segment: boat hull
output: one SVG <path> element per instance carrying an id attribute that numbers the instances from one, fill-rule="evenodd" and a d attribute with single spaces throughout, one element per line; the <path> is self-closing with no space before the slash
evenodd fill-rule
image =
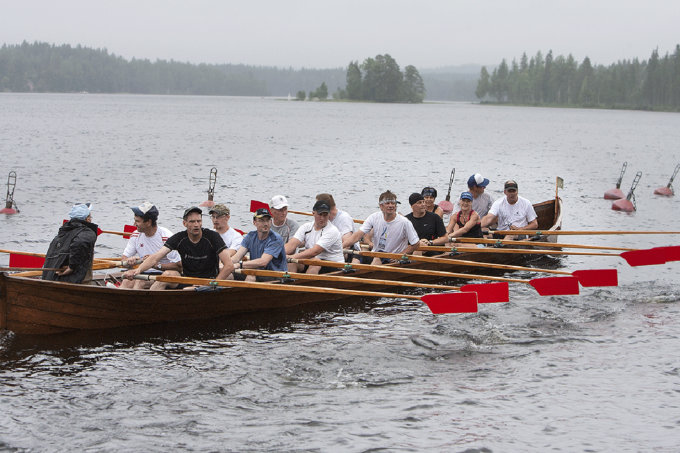
<path id="1" fill-rule="evenodd" d="M 233 288 L 223 288 L 205 291 L 183 291 L 179 290 L 157 291 L 121 289 L 46 281 L 0 273 L 0 329 L 7 329 L 19 334 L 53 334 L 71 331 L 118 328 L 160 323 L 220 318 L 239 313 L 255 312 L 264 314 L 274 311 L 318 302 L 345 299 L 349 297 L 331 292 L 321 294 L 285 292 L 267 289 Z M 534 205 L 539 218 L 539 230 L 559 229 L 561 225 L 561 201 L 550 200 Z M 527 258 L 534 259 L 536 255 L 473 253 L 456 254 L 454 258 L 467 260 L 511 264 L 524 262 Z M 428 281 L 441 279 L 441 277 L 398 274 L 382 271 L 356 271 L 351 276 L 381 279 L 394 279 L 414 281 Z M 401 266 L 415 268 L 456 272 L 481 273 L 485 268 L 463 266 L 447 263 L 421 263 L 412 262 Z M 323 282 L 324 286 L 331 288 L 358 289 L 373 291 L 389 288 L 352 282 Z M 295 285 L 320 286 L 319 281 L 295 281 Z M 548 236 L 546 240 L 555 241 L 555 236 Z"/>

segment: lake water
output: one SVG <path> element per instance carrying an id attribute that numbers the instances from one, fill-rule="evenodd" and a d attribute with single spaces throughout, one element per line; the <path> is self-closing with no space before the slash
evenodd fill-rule
<path id="1" fill-rule="evenodd" d="M 619 271 L 619 288 L 582 288 L 580 296 L 540 297 L 527 285 L 511 284 L 511 303 L 482 305 L 478 314 L 433 316 L 419 301 L 386 299 L 323 305 L 261 319 L 249 316 L 194 325 L 55 336 L 39 340 L 0 333 L 0 450 L 15 451 L 483 451 L 677 451 L 680 444 L 680 318 L 679 263 L 633 269 L 618 257 L 571 257 L 548 262 L 565 270 L 615 268 Z M 408 194 L 433 184 L 444 199 L 452 167 L 457 170 L 451 197 L 457 198 L 471 173 L 480 172 L 491 180 L 488 191 L 499 198 L 504 179 L 517 179 L 521 195 L 537 203 L 555 196 L 555 176 L 564 177 L 564 229 L 678 230 L 680 198 L 655 197 L 653 189 L 666 185 L 680 157 L 680 115 L 671 113 L 482 106 L 450 103 L 413 105 L 290 102 L 265 98 L 15 94 L 0 94 L 0 183 L 11 169 L 17 172 L 16 200 L 21 214 L 0 217 L 0 248 L 44 252 L 72 202 L 94 202 L 94 220 L 102 229 L 119 230 L 133 221 L 129 207 L 148 199 L 160 207 L 162 225 L 179 232 L 182 209 L 205 200 L 211 166 L 218 167 L 215 200 L 231 206 L 233 227 L 250 230 L 249 200 L 268 201 L 273 194 L 285 193 L 293 210 L 310 211 L 316 193 L 329 192 L 356 219 L 376 211 L 378 194 L 389 188 L 398 194 L 406 214 Z M 636 171 L 644 172 L 636 191 L 638 212 L 629 214 L 612 211 L 601 195 L 616 184 L 623 160 L 629 164 L 621 189 L 627 194 Z M 678 236 L 568 236 L 562 242 L 639 247 L 678 245 Z M 100 235 L 96 255 L 111 256 L 120 253 L 126 243 L 119 236 Z"/>

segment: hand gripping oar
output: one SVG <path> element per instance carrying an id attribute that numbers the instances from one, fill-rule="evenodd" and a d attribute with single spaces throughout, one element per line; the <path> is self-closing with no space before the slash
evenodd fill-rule
<path id="1" fill-rule="evenodd" d="M 321 260 L 299 259 L 288 258 L 289 262 L 298 263 L 308 265 L 332 267 L 350 269 L 361 269 L 391 272 L 432 277 L 474 279 L 495 281 L 502 282 L 515 282 L 528 284 L 535 288 L 539 295 L 543 296 L 562 295 L 572 295 L 579 294 L 579 282 L 577 278 L 572 276 L 536 278 L 529 280 L 479 275 L 420 269 L 381 265 L 351 264 Z"/>
<path id="2" fill-rule="evenodd" d="M 420 287 L 424 288 L 441 289 L 450 291 L 457 290 L 464 292 L 477 292 L 477 303 L 486 303 L 509 302 L 509 291 L 507 282 L 479 284 L 469 284 L 459 287 L 446 285 L 430 284 L 392 280 L 368 279 L 370 278 L 329 275 L 327 274 L 315 274 L 293 273 L 263 270 L 245 269 L 239 269 L 234 272 L 250 275 L 297 279 L 318 280 L 325 281 L 350 282 L 388 286 Z"/>
<path id="3" fill-rule="evenodd" d="M 215 279 L 138 274 L 134 278 L 140 280 L 146 280 L 195 285 L 217 286 L 243 288 L 247 288 L 276 291 L 305 292 L 327 294 L 339 294 L 351 296 L 400 298 L 420 300 L 426 303 L 432 312 L 436 314 L 449 313 L 472 313 L 477 312 L 477 293 L 471 292 L 426 294 L 422 296 L 392 293 L 330 288 L 324 287 L 292 285 Z"/>
<path id="4" fill-rule="evenodd" d="M 366 256 L 423 262 L 438 264 L 454 264 L 466 266 L 492 268 L 496 269 L 525 271 L 565 275 L 569 275 L 577 278 L 580 284 L 585 287 L 618 286 L 617 269 L 579 270 L 572 272 L 548 269 L 490 263 L 481 262 L 448 258 L 429 257 L 417 255 L 404 255 L 381 252 L 358 252 L 346 249 L 345 253 L 352 253 Z"/>
<path id="5" fill-rule="evenodd" d="M 452 247 L 448 248 L 444 246 L 421 246 L 418 250 L 429 251 L 449 252 L 453 254 L 466 252 L 471 253 L 497 253 L 516 254 L 557 255 L 600 256 L 620 257 L 625 259 L 630 266 L 653 265 L 664 264 L 668 261 L 667 257 L 671 255 L 673 247 L 664 247 L 627 251 L 620 254 L 613 253 L 591 252 L 573 252 L 542 249 L 525 249 L 486 247 Z"/>

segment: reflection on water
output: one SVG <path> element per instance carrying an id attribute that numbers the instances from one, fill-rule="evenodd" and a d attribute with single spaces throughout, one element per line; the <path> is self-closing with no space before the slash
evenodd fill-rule
<path id="1" fill-rule="evenodd" d="M 617 268 L 621 287 L 582 288 L 580 296 L 539 297 L 529 285 L 511 284 L 511 303 L 484 305 L 477 314 L 432 316 L 418 300 L 365 300 L 203 322 L 35 338 L 0 336 L 0 449 L 42 449 L 143 450 L 327 450 L 543 451 L 547 449 L 603 451 L 675 451 L 677 444 L 677 342 L 680 334 L 676 264 L 631 269 L 620 257 L 570 256 L 538 259 L 531 265 L 565 270 Z M 396 105 L 282 102 L 270 99 L 143 96 L 23 95 L 0 94 L 0 176 L 11 169 L 18 173 L 15 197 L 22 214 L 0 218 L 1 248 L 44 252 L 71 202 L 94 201 L 95 219 L 103 229 L 118 230 L 132 219 L 129 208 L 149 198 L 161 208 L 160 224 L 178 232 L 182 209 L 205 200 L 211 166 L 218 167 L 215 200 L 230 205 L 232 227 L 250 229 L 249 200 L 267 201 L 276 193 L 284 193 L 295 210 L 309 211 L 316 193 L 328 192 L 356 219 L 376 211 L 378 193 L 391 188 L 404 202 L 410 193 L 432 184 L 444 195 L 452 167 L 457 168 L 452 197 L 463 190 L 468 175 L 479 171 L 491 180 L 489 193 L 500 196 L 504 179 L 518 179 L 521 194 L 535 202 L 555 197 L 555 176 L 564 177 L 564 229 L 677 230 L 679 199 L 654 196 L 651 191 L 665 184 L 679 159 L 680 117 L 676 114 L 568 109 L 539 109 L 452 104 Z M 623 160 L 630 166 L 621 188 L 627 191 L 636 170 L 644 171 L 637 192 L 638 212 L 629 215 L 612 211 L 601 195 L 615 184 Z M 677 243 L 677 239 L 661 236 L 571 236 L 567 242 L 644 248 Z M 101 257 L 121 253 L 124 243 L 119 237 L 101 235 L 96 250 Z M 539 276 L 524 272 L 512 275 L 530 279 Z"/>

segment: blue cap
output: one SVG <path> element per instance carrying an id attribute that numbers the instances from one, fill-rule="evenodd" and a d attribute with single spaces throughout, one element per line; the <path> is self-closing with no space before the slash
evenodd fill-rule
<path id="1" fill-rule="evenodd" d="M 472 201 L 473 199 L 473 197 L 471 193 L 467 191 L 461 193 L 460 198 L 461 200 L 464 199 Z"/>
<path id="2" fill-rule="evenodd" d="M 486 188 L 485 187 L 489 184 L 489 180 L 478 173 L 475 174 L 469 177 L 467 184 L 469 188 L 477 186 Z"/>
<path id="3" fill-rule="evenodd" d="M 72 219 L 86 220 L 89 215 L 92 208 L 92 203 L 85 203 L 83 204 L 77 204 L 72 207 L 69 213 L 69 217 Z"/>

